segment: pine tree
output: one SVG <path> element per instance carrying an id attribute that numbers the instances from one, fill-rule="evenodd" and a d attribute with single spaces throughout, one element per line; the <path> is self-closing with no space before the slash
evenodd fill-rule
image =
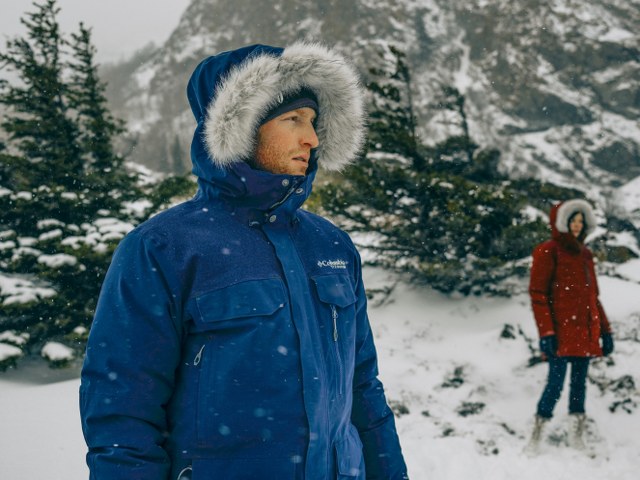
<path id="1" fill-rule="evenodd" d="M 59 10 L 54 0 L 47 0 L 43 5 L 35 4 L 36 11 L 28 14 L 21 21 L 27 28 L 27 37 L 7 41 L 7 53 L 0 53 L 0 64 L 18 74 L 22 84 L 10 84 L 5 80 L 0 87 L 0 102 L 8 108 L 9 112 L 4 118 L 0 126 L 8 135 L 11 146 L 19 151 L 21 161 L 15 163 L 15 180 L 20 182 L 13 186 L 20 191 L 30 191 L 38 201 L 38 215 L 49 214 L 63 217 L 63 221 L 68 221 L 70 212 L 63 206 L 69 202 L 60 198 L 61 192 L 69 193 L 68 197 L 81 194 L 83 187 L 83 166 L 76 125 L 70 117 L 67 97 L 68 89 L 62 78 L 64 65 L 61 57 L 64 44 L 55 18 Z M 23 227 L 35 234 L 37 217 L 26 215 L 21 220 Z M 43 185 L 49 186 L 46 191 L 39 188 Z"/>
<path id="2" fill-rule="evenodd" d="M 419 170 L 424 167 L 421 163 L 423 159 L 418 152 L 418 145 L 416 133 L 416 120 L 413 110 L 413 105 L 411 89 L 411 74 L 406 62 L 406 54 L 392 45 L 384 45 L 378 53 L 380 64 L 369 69 L 371 79 L 367 84 L 371 106 L 369 122 L 368 150 L 373 151 L 380 151 L 402 155 L 414 163 L 414 168 Z"/>
<path id="3" fill-rule="evenodd" d="M 7 108 L 1 127 L 7 133 L 7 140 L 0 150 L 0 207 L 4 210 L 0 219 L 0 275 L 15 288 L 0 291 L 0 335 L 27 353 L 40 353 L 54 365 L 65 364 L 82 351 L 102 281 L 117 241 L 138 221 L 122 211 L 126 201 L 137 196 L 136 178 L 123 168 L 123 159 L 113 151 L 113 140 L 122 130 L 121 124 L 111 116 L 106 106 L 104 87 L 98 77 L 89 31 L 82 26 L 70 44 L 61 36 L 56 18 L 59 10 L 54 0 L 47 0 L 25 15 L 26 37 L 7 41 L 7 51 L 0 53 L 2 65 L 16 74 L 18 80 L 12 83 L 4 81 L 0 90 L 0 103 Z M 64 61 L 71 51 L 72 61 Z"/>
<path id="4" fill-rule="evenodd" d="M 95 48 L 91 42 L 91 32 L 80 22 L 79 32 L 71 34 L 72 61 L 68 64 L 71 75 L 69 83 L 69 104 L 76 114 L 75 119 L 79 129 L 79 142 L 83 157 L 85 184 L 87 188 L 87 196 L 90 200 L 90 210 L 93 215 L 99 210 L 117 211 L 125 199 L 130 200 L 139 196 L 139 191 L 136 187 L 136 176 L 124 169 L 124 158 L 114 151 L 113 139 L 124 132 L 123 122 L 115 119 L 109 111 L 105 94 L 106 86 L 98 77 L 98 66 L 95 61 Z"/>
<path id="5" fill-rule="evenodd" d="M 546 223 L 528 218 L 522 214 L 528 203 L 528 189 L 535 187 L 531 184 L 525 189 L 509 180 L 498 171 L 499 153 L 496 149 L 480 149 L 471 137 L 465 109 L 465 97 L 453 87 L 442 87 L 442 96 L 434 101 L 432 109 L 446 112 L 450 120 L 457 122 L 457 132 L 433 146 L 422 145 L 416 135 L 411 94 L 411 75 L 401 50 L 389 48 L 380 67 L 370 70 L 373 78 L 368 84 L 370 100 L 369 140 L 365 154 L 347 170 L 341 182 L 329 182 L 319 187 L 314 201 L 324 213 L 330 215 L 357 239 L 367 239 L 361 246 L 370 253 L 371 263 L 408 274 L 413 281 L 426 283 L 443 292 L 479 293 L 500 291 L 499 282 L 506 277 L 524 269 L 518 261 L 528 256 L 533 246 L 547 234 Z"/>

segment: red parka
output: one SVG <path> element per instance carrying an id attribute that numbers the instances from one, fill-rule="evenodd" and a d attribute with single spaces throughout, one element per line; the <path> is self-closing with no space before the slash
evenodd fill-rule
<path id="1" fill-rule="evenodd" d="M 557 355 L 585 357 L 601 356 L 600 336 L 611 331 L 609 323 L 598 297 L 599 293 L 592 254 L 590 250 L 584 246 L 583 240 L 596 226 L 595 218 L 589 204 L 582 200 L 570 200 L 553 206 L 550 215 L 552 239 L 536 246 L 534 250 L 529 289 L 533 311 L 540 337 L 556 335 L 558 343 Z M 569 218 L 578 211 L 582 212 L 585 222 L 585 227 L 578 239 L 571 234 L 568 227 Z"/>

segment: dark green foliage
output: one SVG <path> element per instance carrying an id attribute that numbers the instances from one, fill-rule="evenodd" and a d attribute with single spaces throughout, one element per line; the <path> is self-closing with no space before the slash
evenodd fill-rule
<path id="1" fill-rule="evenodd" d="M 410 84 L 411 80 L 410 71 L 406 65 L 404 52 L 390 46 L 388 51 L 380 51 L 380 65 L 372 67 L 369 72 L 372 78 L 367 85 L 372 106 L 369 117 L 368 150 L 396 153 L 418 162 L 422 159 L 418 153 L 418 146 L 416 134 L 416 121 L 412 108 Z M 384 79 L 383 83 L 378 79 Z"/>
<path id="2" fill-rule="evenodd" d="M 44 5 L 37 5 L 36 12 L 27 14 L 21 21 L 28 29 L 27 37 L 7 41 L 7 51 L 0 53 L 0 65 L 17 73 L 22 81 L 18 84 L 1 83 L 0 102 L 8 108 L 10 113 L 4 117 L 1 126 L 9 136 L 10 144 L 20 151 L 20 161 L 14 161 L 16 188 L 29 191 L 43 184 L 62 188 L 70 192 L 82 191 L 82 162 L 77 126 L 71 117 L 67 99 L 68 89 L 62 78 L 63 69 L 62 50 L 64 46 L 55 17 L 59 10 L 53 0 L 48 0 Z M 48 210 L 55 210 L 55 205 L 42 205 Z"/>
<path id="3" fill-rule="evenodd" d="M 100 286 L 117 242 L 139 220 L 122 211 L 126 201 L 141 198 L 136 175 L 125 170 L 122 157 L 113 150 L 113 141 L 122 131 L 122 123 L 111 116 L 106 106 L 105 87 L 98 78 L 90 32 L 82 26 L 69 44 L 60 34 L 56 17 L 59 10 L 54 0 L 48 0 L 40 4 L 34 3 L 34 12 L 25 14 L 26 37 L 8 40 L 5 51 L 0 52 L 0 66 L 13 72 L 18 81 L 1 83 L 0 102 L 7 109 L 1 125 L 7 136 L 6 145 L 0 145 L 0 273 L 4 280 L 22 285 L 24 294 L 7 291 L 0 292 L 0 333 L 9 332 L 27 340 L 21 347 L 25 353 L 37 353 L 46 342 L 55 341 L 81 353 L 93 314 Z M 61 366 L 69 362 L 69 357 L 48 358 L 52 365 Z"/>
<path id="4" fill-rule="evenodd" d="M 149 194 L 148 199 L 152 204 L 150 208 L 151 211 L 157 211 L 168 207 L 171 202 L 176 199 L 181 199 L 190 197 L 194 195 L 198 185 L 193 180 L 190 175 L 176 176 L 167 177 L 158 183 Z"/>
<path id="5" fill-rule="evenodd" d="M 368 85 L 371 98 L 371 117 L 368 149 L 364 156 L 347 170 L 341 182 L 327 182 L 316 192 L 321 208 L 355 236 L 361 247 L 375 254 L 371 263 L 406 273 L 415 281 L 426 283 L 443 292 L 477 293 L 504 293 L 500 281 L 516 273 L 524 273 L 526 266 L 521 260 L 529 256 L 534 245 L 548 236 L 547 222 L 530 219 L 525 213 L 527 206 L 534 206 L 547 213 L 551 200 L 567 198 L 574 193 L 531 180 L 511 181 L 498 171 L 500 152 L 494 149 L 481 149 L 470 136 L 464 105 L 464 97 L 454 88 L 447 86 L 432 107 L 458 119 L 459 132 L 430 147 L 418 144 L 409 91 L 410 76 L 401 52 L 392 49 L 382 55 L 388 67 L 371 70 L 375 78 Z"/>
<path id="6" fill-rule="evenodd" d="M 84 175 L 87 188 L 87 196 L 96 208 L 92 208 L 92 214 L 101 209 L 113 210 L 119 208 L 123 201 L 136 199 L 140 193 L 136 187 L 136 177 L 124 168 L 124 158 L 114 151 L 112 140 L 118 135 L 124 133 L 123 122 L 114 118 L 109 111 L 105 94 L 106 85 L 99 79 L 95 59 L 95 48 L 91 43 L 91 35 L 81 22 L 78 34 L 71 33 L 72 41 L 71 45 L 73 56 L 69 66 L 71 75 L 69 83 L 69 105 L 74 111 L 79 129 L 79 141 L 83 155 Z"/>

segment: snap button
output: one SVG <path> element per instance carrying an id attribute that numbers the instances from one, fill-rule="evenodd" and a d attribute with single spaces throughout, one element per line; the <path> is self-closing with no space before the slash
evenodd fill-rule
<path id="1" fill-rule="evenodd" d="M 282 181 L 282 185 L 286 187 L 287 186 L 288 186 L 290 182 L 289 181 L 288 179 L 283 179 Z"/>
<path id="2" fill-rule="evenodd" d="M 271 215 L 269 218 L 269 222 L 272 223 L 273 223 L 277 220 L 277 216 L 275 215 Z"/>
<path id="3" fill-rule="evenodd" d="M 297 194 L 302 194 L 304 191 L 304 189 L 302 188 L 297 188 L 295 192 Z"/>

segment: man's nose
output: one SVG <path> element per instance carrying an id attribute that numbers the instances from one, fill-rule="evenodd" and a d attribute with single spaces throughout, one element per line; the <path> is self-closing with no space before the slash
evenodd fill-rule
<path id="1" fill-rule="evenodd" d="M 305 128 L 305 130 L 302 141 L 305 145 L 309 145 L 312 149 L 319 147 L 319 140 L 316 133 L 314 126 L 311 124 Z"/>

